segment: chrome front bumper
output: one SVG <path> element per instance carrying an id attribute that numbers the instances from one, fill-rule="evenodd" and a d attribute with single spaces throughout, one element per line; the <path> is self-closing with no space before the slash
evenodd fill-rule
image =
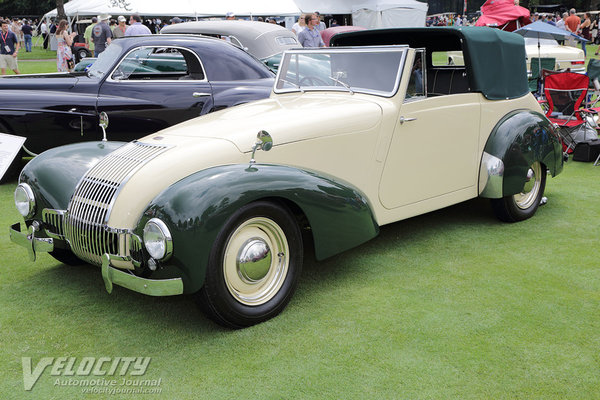
<path id="1" fill-rule="evenodd" d="M 183 283 L 181 278 L 155 280 L 143 278 L 135 275 L 129 271 L 124 271 L 113 267 L 110 263 L 132 263 L 131 258 L 107 254 L 102 255 L 102 275 L 107 292 L 111 293 L 113 288 L 113 284 L 115 284 L 140 293 L 152 296 L 160 296 L 177 295 L 183 293 Z M 21 231 L 21 223 L 15 223 L 9 229 L 9 238 L 15 243 L 27 249 L 30 257 L 31 261 L 35 261 L 37 252 L 50 252 L 54 250 L 53 238 L 39 238 L 35 236 L 36 232 L 40 230 L 35 223 L 31 225 L 26 233 Z"/>
<path id="2" fill-rule="evenodd" d="M 39 238 L 35 236 L 36 232 L 40 230 L 35 223 L 28 227 L 28 233 L 21 232 L 21 223 L 15 223 L 9 229 L 9 238 L 15 243 L 27 249 L 31 261 L 35 261 L 37 252 L 50 252 L 54 250 L 53 238 Z"/>
<path id="3" fill-rule="evenodd" d="M 152 296 L 160 296 L 177 295 L 183 293 L 183 283 L 181 278 L 155 280 L 143 278 L 135 275 L 129 271 L 124 271 L 111 266 L 111 262 L 117 261 L 118 262 L 129 261 L 127 257 L 104 254 L 102 257 L 102 275 L 107 292 L 111 293 L 113 288 L 113 284 L 115 284 L 140 293 Z"/>

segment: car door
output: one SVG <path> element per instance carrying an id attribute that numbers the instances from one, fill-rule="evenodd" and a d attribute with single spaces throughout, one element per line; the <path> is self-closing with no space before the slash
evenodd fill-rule
<path id="1" fill-rule="evenodd" d="M 424 90 L 416 96 L 407 96 L 399 111 L 395 128 L 381 178 L 379 193 L 382 204 L 389 209 L 411 205 L 421 207 L 424 212 L 459 202 L 476 196 L 479 160 L 479 130 L 481 114 L 480 93 L 467 93 L 431 95 Z M 410 92 L 412 86 L 410 81 L 406 86 Z"/>
<path id="2" fill-rule="evenodd" d="M 107 112 L 109 119 L 108 137 L 112 140 L 132 140 L 206 113 L 212 108 L 213 100 L 211 85 L 206 78 L 202 64 L 196 53 L 191 50 L 180 47 L 144 46 L 131 50 L 114 69 L 101 86 L 98 97 L 97 106 L 98 112 Z"/>

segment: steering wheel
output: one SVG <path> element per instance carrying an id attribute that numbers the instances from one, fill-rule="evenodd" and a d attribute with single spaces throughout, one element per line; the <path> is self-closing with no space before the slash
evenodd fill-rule
<path id="1" fill-rule="evenodd" d="M 328 86 L 329 84 L 325 81 L 322 79 L 315 76 L 306 76 L 302 78 L 301 78 L 299 82 L 301 86 Z"/>

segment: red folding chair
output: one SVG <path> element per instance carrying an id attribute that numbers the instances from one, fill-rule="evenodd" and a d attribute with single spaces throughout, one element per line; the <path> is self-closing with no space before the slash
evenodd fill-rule
<path id="1" fill-rule="evenodd" d="M 557 124 L 560 128 L 560 134 L 563 141 L 563 149 L 566 154 L 571 153 L 573 149 L 578 142 L 597 137 L 596 125 L 593 119 L 587 118 L 598 112 L 596 109 L 590 109 L 582 108 L 587 95 L 589 82 L 588 76 L 582 74 L 570 72 L 561 72 L 563 73 L 550 74 L 544 77 L 544 92 L 547 103 L 546 115 L 550 121 Z"/>

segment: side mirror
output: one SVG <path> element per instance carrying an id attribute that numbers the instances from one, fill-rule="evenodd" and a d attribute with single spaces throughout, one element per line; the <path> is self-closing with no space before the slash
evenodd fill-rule
<path id="1" fill-rule="evenodd" d="M 273 140 L 269 133 L 263 130 L 260 130 L 257 135 L 256 140 L 252 149 L 253 150 L 251 159 L 249 163 L 256 163 L 254 158 L 256 150 L 270 151 L 273 146 Z"/>
<path id="2" fill-rule="evenodd" d="M 106 134 L 106 130 L 109 124 L 109 121 L 108 116 L 106 112 L 101 112 L 99 115 L 99 125 L 102 129 L 103 133 L 103 141 L 107 141 Z"/>

